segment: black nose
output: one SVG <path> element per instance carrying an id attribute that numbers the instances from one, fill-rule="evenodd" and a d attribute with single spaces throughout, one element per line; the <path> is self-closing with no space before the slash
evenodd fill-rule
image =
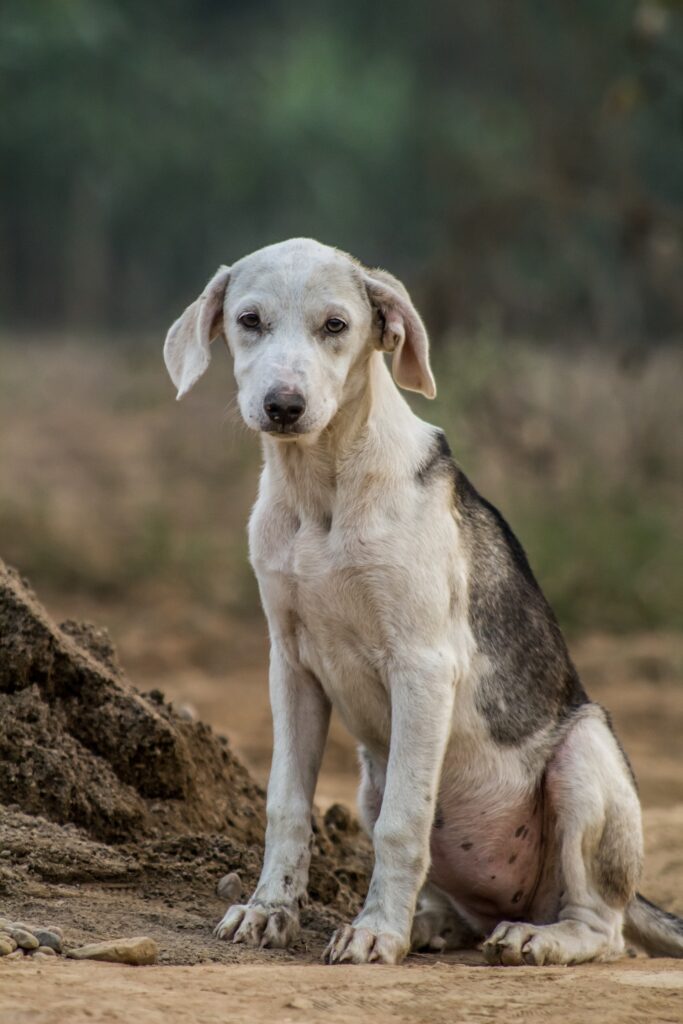
<path id="1" fill-rule="evenodd" d="M 264 410 L 272 422 L 280 426 L 288 426 L 296 422 L 302 415 L 305 410 L 306 405 L 304 397 L 299 392 L 273 388 L 266 395 L 264 401 Z"/>

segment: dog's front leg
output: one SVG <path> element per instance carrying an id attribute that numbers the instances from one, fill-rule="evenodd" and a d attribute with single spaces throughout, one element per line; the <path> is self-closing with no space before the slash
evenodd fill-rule
<path id="1" fill-rule="evenodd" d="M 382 806 L 373 831 L 375 865 L 365 905 L 351 925 L 340 928 L 334 934 L 323 956 L 328 963 L 399 962 L 409 949 L 417 896 L 428 872 L 430 836 L 442 763 L 450 732 L 454 693 L 454 668 L 447 655 L 431 651 L 394 669 L 390 677 L 391 711 L 391 740 Z"/>
<path id="2" fill-rule="evenodd" d="M 306 897 L 310 859 L 311 815 L 313 797 L 329 724 L 330 704 L 318 682 L 305 670 L 293 667 L 287 660 L 278 643 L 274 642 L 271 650 L 270 693 L 274 734 L 274 745 L 267 800 L 267 826 L 263 868 L 258 885 L 248 904 L 231 906 L 215 930 L 220 938 L 255 946 L 285 947 L 293 942 L 299 934 L 299 907 Z"/>

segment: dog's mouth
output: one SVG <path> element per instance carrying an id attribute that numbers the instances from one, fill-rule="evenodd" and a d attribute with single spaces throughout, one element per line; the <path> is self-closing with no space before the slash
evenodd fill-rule
<path id="1" fill-rule="evenodd" d="M 261 428 L 261 432 L 274 439 L 287 441 L 296 440 L 308 431 L 302 430 L 299 424 L 281 425 L 269 424 Z"/>

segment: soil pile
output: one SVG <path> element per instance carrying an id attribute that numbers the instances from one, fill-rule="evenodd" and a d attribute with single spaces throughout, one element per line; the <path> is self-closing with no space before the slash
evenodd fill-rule
<path id="1" fill-rule="evenodd" d="M 67 921 L 78 939 L 139 932 L 139 902 L 145 903 L 147 924 L 156 922 L 165 959 L 176 962 L 232 958 L 236 948 L 211 940 L 211 927 L 223 908 L 214 891 L 217 880 L 228 871 L 240 872 L 246 892 L 255 884 L 260 867 L 265 827 L 265 796 L 223 738 L 206 725 L 180 716 L 158 690 L 139 692 L 124 678 L 106 631 L 73 622 L 53 623 L 24 580 L 0 561 L 0 909 L 28 919 L 32 906 L 41 916 L 50 905 L 64 905 Z M 318 943 L 340 919 L 356 912 L 367 886 L 371 861 L 369 845 L 344 807 L 335 806 L 320 820 L 314 816 L 314 845 L 310 887 L 311 905 L 304 916 L 304 942 Z M 73 889 L 86 887 L 90 900 L 73 901 Z M 196 933 L 195 942 L 182 940 L 187 931 Z"/>

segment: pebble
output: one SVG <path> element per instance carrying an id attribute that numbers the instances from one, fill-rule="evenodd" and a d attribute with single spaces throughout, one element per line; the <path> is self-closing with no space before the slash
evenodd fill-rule
<path id="1" fill-rule="evenodd" d="M 187 721 L 198 721 L 198 712 L 194 705 L 190 703 L 184 703 L 177 708 L 177 713 L 180 718 Z"/>
<path id="2" fill-rule="evenodd" d="M 20 949 L 18 949 L 13 952 L 9 954 L 4 957 L 5 960 L 13 960 L 24 959 L 24 952 Z"/>
<path id="3" fill-rule="evenodd" d="M 39 942 L 40 947 L 50 947 L 55 953 L 61 953 L 63 948 L 62 939 L 57 933 L 47 929 L 33 929 L 32 933 Z"/>
<path id="4" fill-rule="evenodd" d="M 293 996 L 285 1005 L 286 1008 L 290 1008 L 302 1010 L 309 1010 L 313 1008 L 313 1001 L 304 996 Z"/>
<path id="5" fill-rule="evenodd" d="M 52 924 L 48 924 L 45 930 L 49 931 L 58 936 L 62 943 L 64 939 L 64 935 L 61 927 Z"/>
<path id="6" fill-rule="evenodd" d="M 11 937 L 15 940 L 18 946 L 26 950 L 34 950 L 38 948 L 40 944 L 38 939 L 31 933 L 22 927 L 13 927 L 10 932 Z"/>
<path id="7" fill-rule="evenodd" d="M 216 889 L 218 896 L 227 901 L 236 902 L 240 898 L 242 891 L 242 882 L 240 876 L 235 872 L 231 872 L 220 879 L 217 884 Z"/>
<path id="8" fill-rule="evenodd" d="M 158 947 L 156 942 L 148 937 L 135 937 L 131 938 L 112 939 L 90 944 L 66 952 L 68 957 L 79 960 L 88 959 L 133 965 L 149 965 L 157 962 L 158 954 Z"/>
<path id="9" fill-rule="evenodd" d="M 38 956 L 38 955 L 50 957 L 56 957 L 57 953 L 54 948 L 46 945 L 40 945 L 37 950 L 33 954 L 33 956 Z"/>
<path id="10" fill-rule="evenodd" d="M 17 944 L 15 940 L 9 935 L 0 935 L 0 956 L 7 956 L 16 950 Z"/>

